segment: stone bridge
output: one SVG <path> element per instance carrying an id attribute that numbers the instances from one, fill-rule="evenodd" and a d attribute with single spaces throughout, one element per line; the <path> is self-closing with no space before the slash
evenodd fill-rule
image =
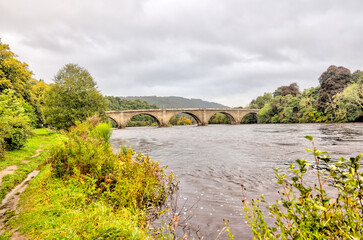
<path id="1" fill-rule="evenodd" d="M 140 114 L 145 114 L 155 118 L 159 126 L 159 127 L 163 127 L 168 126 L 169 120 L 175 115 L 182 113 L 188 114 L 192 116 L 196 121 L 199 126 L 204 126 L 208 125 L 208 121 L 214 114 L 219 113 L 223 113 L 231 120 L 231 124 L 240 124 L 244 116 L 250 113 L 256 114 L 260 109 L 234 109 L 226 108 L 228 109 L 206 108 L 185 108 L 181 109 L 147 109 L 131 110 L 111 111 L 107 111 L 106 115 L 115 121 L 120 129 L 126 127 L 128 121 L 134 116 Z"/>

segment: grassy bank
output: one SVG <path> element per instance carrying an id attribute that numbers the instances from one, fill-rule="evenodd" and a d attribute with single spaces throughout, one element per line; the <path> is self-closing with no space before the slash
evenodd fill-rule
<path id="1" fill-rule="evenodd" d="M 92 120 L 71 129 L 69 133 L 55 144 L 49 154 L 48 165 L 44 166 L 39 175 L 31 181 L 27 189 L 21 196 L 20 205 L 22 210 L 19 215 L 9 221 L 10 227 L 15 228 L 31 239 L 149 239 L 148 232 L 148 224 L 165 210 L 164 206 L 166 200 L 176 185 L 174 175 L 168 175 L 163 171 L 166 169 L 142 154 L 137 155 L 131 150 L 114 153 L 108 140 L 111 133 L 110 127 Z"/>
<path id="2" fill-rule="evenodd" d="M 24 210 L 21 212 L 19 217 L 12 222 L 13 226 L 21 226 L 19 230 L 32 239 L 147 239 L 147 229 L 140 223 L 144 223 L 144 216 L 142 212 L 137 213 L 125 208 L 115 211 L 114 207 L 105 199 L 91 199 L 89 194 L 92 189 L 89 189 L 89 184 L 80 182 L 73 178 L 66 180 L 52 177 L 52 170 L 49 164 L 41 172 L 36 179 L 32 181 L 21 199 L 21 205 Z"/>
<path id="3" fill-rule="evenodd" d="M 42 163 L 46 160 L 49 148 L 59 139 L 61 135 L 57 133 L 51 132 L 46 129 L 34 129 L 34 136 L 28 140 L 24 148 L 17 150 L 5 152 L 5 158 L 0 160 L 0 171 L 4 170 L 7 166 L 18 166 L 14 173 L 6 176 L 2 179 L 2 183 L 0 187 L 0 200 L 2 200 L 8 192 L 21 182 L 29 173 L 36 169 L 37 166 Z M 39 148 L 43 151 L 38 151 L 40 155 L 34 156 Z"/>

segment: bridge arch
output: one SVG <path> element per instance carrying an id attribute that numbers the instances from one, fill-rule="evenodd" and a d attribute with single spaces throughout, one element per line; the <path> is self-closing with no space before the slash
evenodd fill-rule
<path id="1" fill-rule="evenodd" d="M 179 114 L 185 114 L 189 115 L 196 121 L 198 126 L 201 126 L 202 125 L 202 121 L 200 117 L 193 113 L 189 111 L 181 111 L 179 112 L 173 112 L 173 114 L 169 116 L 167 120 L 166 119 L 166 123 L 169 123 L 172 117 L 173 117 Z"/>
<path id="2" fill-rule="evenodd" d="M 246 114 L 242 117 L 241 122 L 243 124 L 253 124 L 258 123 L 258 119 L 257 114 L 256 112 L 250 112 Z"/>
<path id="3" fill-rule="evenodd" d="M 151 117 L 155 120 L 156 120 L 157 123 L 159 127 L 162 125 L 160 120 L 159 120 L 157 116 L 156 116 L 151 113 L 146 113 L 146 112 L 144 114 L 143 112 L 139 113 L 131 114 L 125 118 L 125 128 L 127 124 L 133 117 L 141 115 L 146 115 Z"/>
<path id="4" fill-rule="evenodd" d="M 222 114 L 227 117 L 228 117 L 229 121 L 230 119 L 230 124 L 234 125 L 239 123 L 236 118 L 236 117 L 229 113 L 224 111 L 217 111 L 215 112 L 214 112 L 211 114 L 210 115 L 208 118 L 208 122 L 210 122 L 210 121 L 214 115 L 218 114 L 218 113 Z"/>
<path id="5" fill-rule="evenodd" d="M 116 119 L 111 116 L 107 115 L 108 119 L 109 118 L 111 126 L 114 127 L 115 124 L 118 129 L 119 127 L 119 125 Z"/>

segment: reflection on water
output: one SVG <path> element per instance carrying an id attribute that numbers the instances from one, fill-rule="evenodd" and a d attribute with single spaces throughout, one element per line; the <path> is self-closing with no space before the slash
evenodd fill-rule
<path id="1" fill-rule="evenodd" d="M 185 202 L 187 207 L 197 202 L 194 208 L 183 212 L 185 216 L 194 216 L 188 223 L 196 231 L 200 228 L 199 234 L 204 235 L 206 239 L 214 239 L 223 227 L 223 219 L 228 218 L 236 239 L 252 239 L 250 229 L 245 226 L 241 211 L 242 201 L 241 183 L 247 188 L 247 195 L 248 199 L 255 198 L 264 193 L 267 200 L 273 201 L 276 197 L 277 187 L 274 180 L 273 168 L 286 169 L 296 158 L 304 158 L 312 161 L 311 156 L 303 149 L 311 147 L 304 136 L 309 135 L 314 137 L 317 148 L 328 152 L 334 158 L 353 156 L 363 152 L 363 123 L 353 123 L 351 124 L 283 124 L 259 125 L 212 125 L 203 127 L 191 126 L 160 128 L 128 128 L 121 130 L 115 130 L 111 138 L 113 146 L 117 148 L 123 143 L 128 146 L 132 146 L 135 151 L 151 155 L 152 159 L 160 161 L 174 171 L 180 182 L 180 191 L 179 202 L 181 206 Z"/>

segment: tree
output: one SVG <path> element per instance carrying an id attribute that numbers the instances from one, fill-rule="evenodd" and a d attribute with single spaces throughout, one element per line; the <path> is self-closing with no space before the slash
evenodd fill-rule
<path id="1" fill-rule="evenodd" d="M 272 98 L 272 94 L 270 93 L 264 93 L 264 95 L 262 96 L 257 97 L 257 98 L 252 100 L 249 106 L 250 109 L 262 109 L 266 103 L 268 103 Z"/>
<path id="2" fill-rule="evenodd" d="M 27 138 L 31 133 L 31 118 L 34 118 L 35 114 L 28 113 L 24 106 L 31 112 L 32 107 L 21 99 L 17 98 L 15 95 L 15 91 L 9 89 L 5 90 L 0 95 L 0 157 L 1 157 L 3 150 L 12 150 L 21 148 L 26 142 Z"/>
<path id="3" fill-rule="evenodd" d="M 295 97 L 296 96 L 301 94 L 299 90 L 299 88 L 297 84 L 298 83 L 293 83 L 288 86 L 282 86 L 281 89 L 281 96 L 285 96 L 290 94 L 291 95 Z"/>
<path id="4" fill-rule="evenodd" d="M 106 108 L 106 102 L 97 89 L 96 84 L 89 72 L 85 68 L 81 67 L 76 64 L 67 64 L 57 73 L 54 79 L 54 83 L 46 94 L 44 100 L 45 104 L 44 113 L 46 123 L 58 129 L 66 129 L 74 125 L 79 121 L 83 121 L 89 116 L 97 114 L 104 116 L 104 112 Z"/>
<path id="5" fill-rule="evenodd" d="M 320 86 L 321 84 L 320 95 L 317 103 L 317 107 L 319 111 L 324 111 L 328 104 L 332 102 L 332 97 L 338 93 L 342 92 L 347 85 L 352 82 L 352 77 L 349 69 L 342 67 L 338 67 L 331 65 L 319 78 Z"/>
<path id="6" fill-rule="evenodd" d="M 16 54 L 10 51 L 9 45 L 2 43 L 0 38 L 0 93 L 1 93 L 8 89 L 11 89 L 15 91 L 14 93 L 17 98 L 21 100 L 25 100 L 25 102 L 31 105 L 36 113 L 36 117 L 38 118 L 35 122 L 36 125 L 41 125 L 43 117 L 41 111 L 41 106 L 37 97 L 34 93 L 33 85 L 39 81 L 32 79 L 32 72 L 28 68 L 27 64 L 18 60 Z"/>
<path id="7" fill-rule="evenodd" d="M 2 44 L 1 39 L 0 40 L 0 93 L 7 89 L 11 89 L 15 90 L 15 93 L 18 98 L 21 98 L 28 102 L 32 103 L 34 101 L 34 97 L 31 91 L 31 78 L 32 72 L 28 70 L 28 65 L 16 59 L 17 55 L 10 51 L 10 47 L 6 44 Z"/>
<path id="8" fill-rule="evenodd" d="M 363 83 L 353 83 L 346 88 L 343 92 L 337 94 L 334 98 L 334 102 L 336 106 L 335 116 L 336 120 L 353 122 L 354 121 L 362 121 L 363 117 Z"/>
<path id="9" fill-rule="evenodd" d="M 357 70 L 352 74 L 352 78 L 353 82 L 358 82 L 363 83 L 363 71 Z"/>

